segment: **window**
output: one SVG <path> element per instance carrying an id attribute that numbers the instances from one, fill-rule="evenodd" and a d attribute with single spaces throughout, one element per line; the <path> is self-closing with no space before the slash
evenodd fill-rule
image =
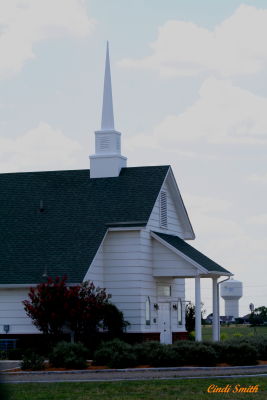
<path id="1" fill-rule="evenodd" d="M 182 302 L 180 298 L 178 301 L 177 307 L 177 311 L 178 325 L 182 325 Z"/>
<path id="2" fill-rule="evenodd" d="M 150 303 L 150 299 L 151 298 L 147 297 L 145 305 L 145 315 L 146 325 L 150 325 L 151 321 L 151 314 Z"/>
<path id="3" fill-rule="evenodd" d="M 160 285 L 160 287 L 159 285 L 157 289 L 158 295 L 158 296 L 163 297 L 170 297 L 171 295 L 171 286 L 169 285 Z"/>
<path id="4" fill-rule="evenodd" d="M 167 194 L 165 191 L 161 191 L 160 194 L 160 227 L 165 228 L 167 228 Z"/>

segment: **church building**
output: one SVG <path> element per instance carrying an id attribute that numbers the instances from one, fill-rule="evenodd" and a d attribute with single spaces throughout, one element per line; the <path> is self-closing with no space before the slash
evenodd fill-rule
<path id="1" fill-rule="evenodd" d="M 40 334 L 25 313 L 22 302 L 26 299 L 29 289 L 43 281 L 46 276 L 67 276 L 69 285 L 89 280 L 109 293 L 112 301 L 123 313 L 125 319 L 131 324 L 127 328 L 127 335 L 131 335 L 133 340 L 159 340 L 164 344 L 186 337 L 185 318 L 185 279 L 193 279 L 195 283 L 196 329 L 196 340 L 201 340 L 201 279 L 208 278 L 212 280 L 213 316 L 213 340 L 219 340 L 219 312 L 218 279 L 230 277 L 231 273 L 194 248 L 188 241 L 193 240 L 195 235 L 172 170 L 170 165 L 127 167 L 127 158 L 121 154 L 121 133 L 115 130 L 114 124 L 109 52 L 107 44 L 101 129 L 95 132 L 95 153 L 90 156 L 90 169 L 13 173 L 0 173 L 0 338 L 19 338 L 23 336 Z"/>

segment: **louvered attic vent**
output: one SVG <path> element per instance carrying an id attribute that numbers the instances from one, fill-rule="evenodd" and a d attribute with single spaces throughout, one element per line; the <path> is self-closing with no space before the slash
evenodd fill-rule
<path id="1" fill-rule="evenodd" d="M 160 196 L 160 226 L 163 228 L 167 228 L 167 194 L 165 191 L 161 191 Z"/>
<path id="2" fill-rule="evenodd" d="M 109 149 L 110 143 L 110 138 L 108 136 L 104 136 L 100 138 L 99 143 L 99 147 L 100 151 L 105 151 Z"/>

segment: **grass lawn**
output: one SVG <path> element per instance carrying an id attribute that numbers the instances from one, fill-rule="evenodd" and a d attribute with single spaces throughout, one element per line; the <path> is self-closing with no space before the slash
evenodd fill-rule
<path id="1" fill-rule="evenodd" d="M 243 335 L 240 337 L 251 336 L 266 336 L 267 338 L 267 326 L 252 327 L 245 325 L 236 325 L 232 324 L 234 325 L 225 326 L 221 326 L 221 338 L 222 340 L 234 338 L 236 334 L 237 335 Z M 204 341 L 207 340 L 211 340 L 212 338 L 212 329 L 211 325 L 205 325 L 203 326 L 202 327 L 202 336 Z"/>
<path id="2" fill-rule="evenodd" d="M 267 396 L 267 378 L 253 377 L 255 378 L 213 379 L 173 380 L 133 381 L 88 383 L 36 383 L 7 385 L 9 390 L 9 400 L 116 400 L 198 400 L 215 399 L 266 400 Z M 231 385 L 231 390 L 234 390 L 236 384 L 247 388 L 251 385 L 259 385 L 259 389 L 258 393 L 208 393 L 207 390 L 210 385 L 216 385 L 224 388 L 227 384 Z"/>

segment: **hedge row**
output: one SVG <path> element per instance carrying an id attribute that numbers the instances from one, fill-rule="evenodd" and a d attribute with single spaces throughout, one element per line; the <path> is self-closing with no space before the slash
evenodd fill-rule
<path id="1" fill-rule="evenodd" d="M 203 343 L 187 341 L 179 341 L 172 345 L 165 345 L 158 342 L 148 342 L 132 346 L 117 339 L 109 342 L 104 343 L 95 351 L 93 359 L 95 365 L 106 365 L 111 368 L 116 368 L 133 367 L 139 365 L 149 365 L 155 367 L 171 367 L 188 365 L 207 366 L 213 366 L 219 363 L 226 363 L 232 365 L 250 365 L 257 364 L 257 360 L 267 360 L 267 339 L 251 338 L 252 339 L 235 340 L 213 343 L 215 342 L 207 342 Z"/>
<path id="2" fill-rule="evenodd" d="M 149 342 L 133 345 L 128 344 L 118 339 L 112 341 L 104 342 L 94 353 L 93 359 L 94 365 L 105 365 L 111 368 L 115 368 L 134 367 L 138 365 L 147 365 L 155 367 L 171 367 L 188 365 L 207 366 L 213 366 L 219 363 L 226 363 L 232 365 L 250 365 L 257 364 L 257 360 L 267 360 L 267 338 L 259 337 L 253 337 L 249 338 L 241 338 L 229 341 L 219 342 L 206 342 L 178 341 L 172 345 L 165 345 L 158 342 Z M 50 364 L 56 367 L 75 368 L 85 368 L 90 352 L 85 346 L 80 343 L 59 342 L 52 350 L 49 356 L 49 360 Z M 44 364 L 44 358 L 36 354 L 36 352 L 30 351 L 24 354 L 23 360 L 21 365 L 23 369 L 41 369 Z"/>
<path id="3" fill-rule="evenodd" d="M 54 347 L 49 355 L 49 362 L 53 367 L 57 367 L 73 369 L 82 369 L 87 367 L 88 350 L 83 344 L 79 343 L 71 343 L 62 341 L 64 342 L 60 342 Z M 37 370 L 44 369 L 44 357 L 31 350 L 25 352 L 21 364 L 21 369 L 26 370 L 28 369 L 33 370 Z"/>

